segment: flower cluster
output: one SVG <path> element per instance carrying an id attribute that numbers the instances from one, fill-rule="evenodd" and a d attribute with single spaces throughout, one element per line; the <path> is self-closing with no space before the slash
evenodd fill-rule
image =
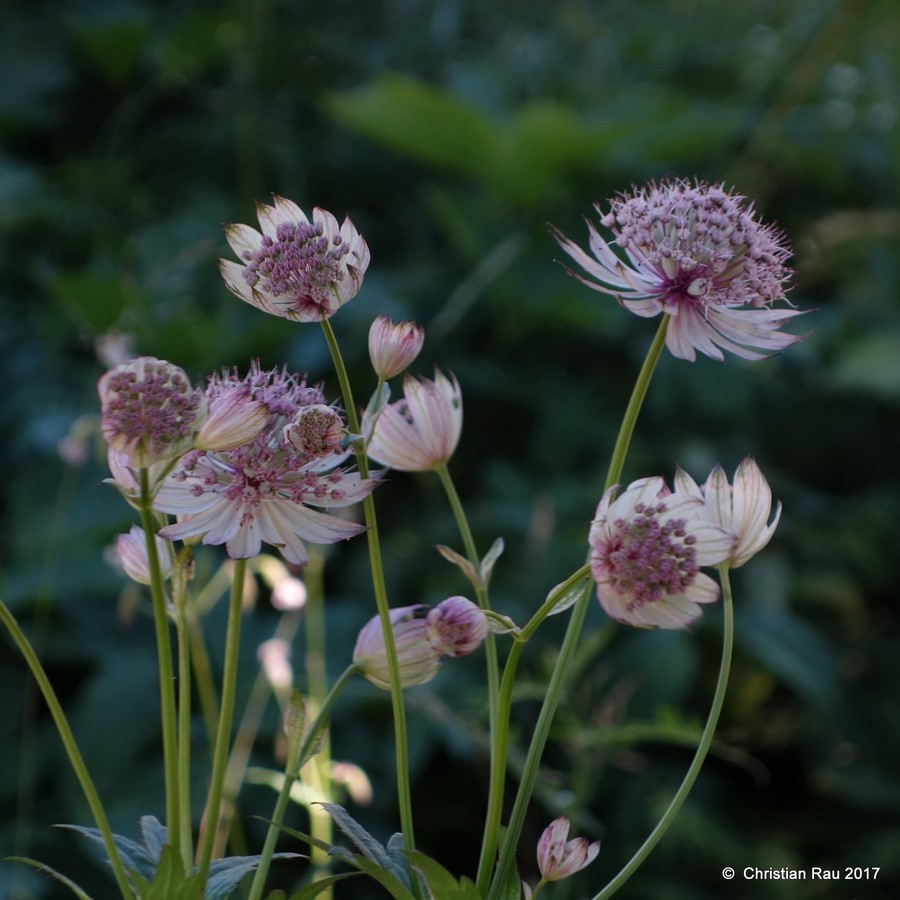
<path id="1" fill-rule="evenodd" d="M 438 671 L 443 656 L 458 657 L 471 653 L 481 644 L 488 632 L 488 623 L 484 612 L 475 604 L 462 596 L 452 596 L 431 609 L 422 603 L 390 610 L 391 625 L 398 661 L 401 686 L 405 688 L 424 683 L 432 679 Z M 386 690 L 390 689 L 390 672 L 383 628 L 379 617 L 375 616 L 360 630 L 353 655 L 353 662 L 364 676 L 375 685 Z"/>
<path id="2" fill-rule="evenodd" d="M 263 542 L 276 546 L 288 561 L 303 566 L 309 559 L 302 540 L 330 544 L 362 532 L 364 526 L 318 511 L 347 507 L 368 495 L 377 483 L 377 478 L 362 479 L 359 474 L 345 471 L 341 464 L 350 456 L 333 438 L 333 425 L 338 412 L 325 405 L 321 389 L 284 370 L 263 371 L 255 362 L 244 379 L 229 371 L 212 377 L 205 395 L 212 406 L 234 393 L 251 397 L 268 411 L 263 429 L 249 443 L 224 451 L 194 450 L 184 455 L 159 489 L 154 504 L 157 510 L 178 515 L 180 521 L 162 528 L 159 534 L 168 539 L 202 538 L 204 544 L 223 544 L 232 558 L 250 558 L 259 553 Z M 316 426 L 304 421 L 312 410 Z M 327 421 L 325 432 L 320 426 Z"/>
<path id="3" fill-rule="evenodd" d="M 741 565 L 768 543 L 780 517 L 780 504 L 773 521 L 768 524 L 772 501 L 771 491 L 754 460 L 748 458 L 739 466 L 732 487 L 719 466 L 713 472 L 702 489 L 681 469 L 675 478 L 676 491 L 672 492 L 661 477 L 644 478 L 631 484 L 619 495 L 617 485 L 609 489 L 601 499 L 589 532 L 590 564 L 601 605 L 612 618 L 624 623 L 647 628 L 683 628 L 700 617 L 702 604 L 718 600 L 718 584 L 700 570 L 702 566 Z"/>
<path id="4" fill-rule="evenodd" d="M 703 183 L 679 180 L 654 183 L 611 201 L 611 208 L 605 215 L 597 204 L 601 224 L 613 233 L 615 240 L 607 244 L 594 225 L 588 221 L 589 245 L 594 258 L 556 229 L 555 235 L 563 250 L 594 280 L 575 275 L 590 288 L 616 297 L 624 307 L 638 316 L 651 317 L 664 313 L 671 317 L 666 330 L 666 346 L 676 356 L 693 362 L 697 351 L 721 361 L 724 349 L 746 359 L 757 359 L 795 343 L 800 337 L 779 331 L 783 324 L 801 312 L 790 309 L 772 309 L 772 303 L 785 299 L 785 285 L 790 274 L 785 264 L 790 253 L 784 238 L 774 227 L 759 223 L 742 197 Z M 613 252 L 612 242 L 624 253 L 624 260 Z"/>

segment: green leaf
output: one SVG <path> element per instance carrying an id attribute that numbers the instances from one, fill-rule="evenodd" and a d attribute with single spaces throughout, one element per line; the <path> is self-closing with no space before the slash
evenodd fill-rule
<path id="1" fill-rule="evenodd" d="M 384 847 L 341 807 L 335 804 L 321 803 L 320 805 L 327 811 L 338 826 L 363 854 L 368 859 L 400 881 L 405 888 L 409 889 L 410 885 L 409 877 L 405 861 L 399 849 L 394 849 L 390 852 Z"/>
<path id="2" fill-rule="evenodd" d="M 559 597 L 547 615 L 552 616 L 562 613 L 576 603 L 583 594 L 588 584 L 589 577 L 585 576 L 574 584 Z M 545 602 L 557 591 L 560 586 L 559 584 L 549 592 Z"/>
<path id="3" fill-rule="evenodd" d="M 139 875 L 135 879 L 138 895 L 143 900 L 199 900 L 203 895 L 202 883 L 198 872 L 187 876 L 183 870 L 180 855 L 176 849 L 170 845 L 162 848 L 158 867 L 151 883 Z"/>
<path id="4" fill-rule="evenodd" d="M 471 879 L 464 878 L 459 881 L 445 868 L 435 860 L 418 851 L 406 851 L 406 855 L 424 878 L 431 896 L 435 900 L 481 900 L 481 896 Z"/>
<path id="5" fill-rule="evenodd" d="M 168 841 L 167 828 L 154 816 L 147 815 L 140 818 L 139 823 L 147 855 L 154 863 L 158 864 L 162 851 Z"/>
<path id="6" fill-rule="evenodd" d="M 205 891 L 204 900 L 225 900 L 238 885 L 244 876 L 255 870 L 262 856 L 255 855 L 251 856 L 231 857 L 215 860 L 211 863 L 209 876 Z M 300 854 L 285 852 L 274 854 L 272 859 L 299 858 Z"/>
<path id="7" fill-rule="evenodd" d="M 23 863 L 33 867 L 44 873 L 49 875 L 67 887 L 81 900 L 93 900 L 86 892 L 70 879 L 43 863 L 29 858 L 13 856 L 6 858 L 6 861 Z"/>
<path id="8" fill-rule="evenodd" d="M 290 896 L 290 900 L 312 900 L 323 892 L 331 887 L 338 882 L 345 879 L 359 877 L 360 872 L 348 872 L 328 876 L 302 888 Z M 269 900 L 276 900 L 276 894 L 270 895 Z M 280 893 L 280 900 L 283 900 L 284 895 Z"/>
<path id="9" fill-rule="evenodd" d="M 157 868 L 157 861 L 151 858 L 143 845 L 119 835 L 113 835 L 113 840 L 121 858 L 124 867 L 149 882 L 153 879 Z M 102 835 L 97 828 L 67 824 L 62 824 L 57 827 L 73 830 L 94 841 L 105 849 L 105 845 Z"/>

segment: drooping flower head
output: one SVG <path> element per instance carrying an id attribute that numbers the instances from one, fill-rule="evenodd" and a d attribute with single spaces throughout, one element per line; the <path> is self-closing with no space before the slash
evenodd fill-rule
<path id="1" fill-rule="evenodd" d="M 368 341 L 370 360 L 377 375 L 383 379 L 388 380 L 402 373 L 415 359 L 421 351 L 424 341 L 424 329 L 413 322 L 394 323 L 388 316 L 379 315 L 373 322 L 370 328 Z"/>
<path id="2" fill-rule="evenodd" d="M 537 852 L 538 867 L 544 882 L 559 881 L 572 875 L 589 865 L 599 854 L 600 841 L 589 843 L 586 838 L 581 837 L 567 840 L 570 827 L 569 816 L 563 816 L 556 819 L 544 830 L 538 843 Z"/>
<path id="3" fill-rule="evenodd" d="M 127 576 L 140 584 L 151 584 L 150 572 L 145 531 L 137 525 L 132 525 L 128 533 L 120 534 L 117 538 L 115 546 L 119 562 Z M 170 578 L 172 574 L 172 563 L 169 551 L 170 545 L 157 536 L 155 539 L 158 559 L 163 580 Z"/>
<path id="4" fill-rule="evenodd" d="M 417 604 L 390 610 L 390 620 L 398 662 L 401 686 L 405 688 L 424 683 L 432 679 L 439 671 L 441 654 L 428 640 L 427 605 Z M 383 629 L 379 615 L 375 616 L 360 630 L 353 654 L 353 662 L 364 676 L 377 687 L 390 690 L 390 673 Z"/>
<path id="5" fill-rule="evenodd" d="M 454 657 L 460 657 L 473 652 L 484 640 L 488 632 L 488 623 L 486 615 L 479 606 L 462 596 L 453 596 L 444 600 L 428 612 L 426 619 L 428 638 L 437 651 L 443 655 Z"/>
<path id="6" fill-rule="evenodd" d="M 169 362 L 151 357 L 139 357 L 115 367 L 104 374 L 97 383 L 101 405 L 101 430 L 110 449 L 123 453 L 134 468 L 149 467 L 154 463 L 173 458 L 190 449 L 206 416 L 206 400 L 202 392 L 194 388 L 185 372 Z"/>
<path id="7" fill-rule="evenodd" d="M 728 193 L 723 187 L 680 179 L 651 184 L 611 201 L 609 213 L 596 206 L 602 225 L 613 233 L 614 241 L 606 242 L 592 222 L 588 222 L 589 244 L 593 257 L 554 228 L 554 233 L 563 250 L 588 274 L 588 278 L 572 273 L 590 288 L 616 297 L 626 309 L 645 318 L 664 313 L 671 317 L 666 330 L 666 345 L 673 355 L 693 362 L 697 351 L 715 359 L 723 359 L 723 349 L 751 361 L 787 347 L 802 338 L 779 330 L 784 323 L 802 312 L 771 306 L 784 298 L 790 272 L 785 263 L 790 254 L 785 238 L 772 226 L 760 223 L 742 196 Z M 613 243 L 624 255 L 624 260 L 612 250 Z"/>
<path id="8" fill-rule="evenodd" d="M 661 477 L 652 477 L 634 482 L 617 498 L 617 486 L 610 487 L 601 500 L 589 532 L 590 564 L 601 605 L 612 618 L 624 623 L 641 627 L 683 628 L 698 618 L 701 612 L 700 604 L 716 601 L 719 588 L 715 581 L 700 571 L 700 566 L 716 566 L 729 558 L 734 541 L 732 533 L 709 522 L 705 517 L 703 500 L 685 493 L 671 493 Z"/>
<path id="9" fill-rule="evenodd" d="M 463 416 L 461 392 L 455 377 L 451 380 L 436 370 L 435 380 L 416 379 L 407 374 L 404 379 L 404 399 L 388 405 L 380 412 L 368 449 L 368 455 L 378 463 L 403 471 L 428 471 L 448 461 L 455 451 L 461 433 Z"/>
<path id="10" fill-rule="evenodd" d="M 779 501 L 771 522 L 772 498 L 771 489 L 755 461 L 748 457 L 741 462 L 735 473 L 732 487 L 723 469 L 716 465 L 701 488 L 680 466 L 675 475 L 675 489 L 703 500 L 706 517 L 710 522 L 731 531 L 735 538 L 728 562 L 731 568 L 740 567 L 768 544 L 779 522 L 782 508 Z"/>
<path id="11" fill-rule="evenodd" d="M 249 558 L 258 554 L 263 542 L 276 546 L 288 561 L 303 566 L 309 559 L 302 540 L 318 543 L 332 543 L 359 533 L 364 527 L 311 508 L 330 509 L 348 506 L 365 497 L 374 488 L 378 478 L 362 479 L 359 474 L 346 472 L 341 466 L 350 453 L 340 449 L 325 455 L 298 451 L 284 435 L 285 425 L 304 408 L 325 404 L 321 389 L 284 370 L 263 371 L 256 362 L 243 380 L 233 371 L 213 376 L 206 393 L 210 401 L 233 390 L 249 389 L 251 397 L 269 410 L 265 427 L 252 441 L 234 449 L 216 452 L 196 450 L 185 455 L 159 490 L 154 505 L 160 511 L 179 515 L 179 521 L 159 531 L 167 539 L 202 537 L 204 544 L 224 544 L 231 558 Z"/>
<path id="12" fill-rule="evenodd" d="M 262 233 L 249 226 L 238 224 L 226 226 L 226 238 L 242 263 L 220 259 L 220 271 L 229 290 L 241 299 L 267 313 L 300 322 L 319 321 L 329 318 L 359 292 L 370 258 L 369 248 L 348 217 L 341 225 L 331 213 L 317 207 L 312 212 L 312 222 L 293 201 L 275 195 L 273 206 L 258 204 L 258 217 Z"/>

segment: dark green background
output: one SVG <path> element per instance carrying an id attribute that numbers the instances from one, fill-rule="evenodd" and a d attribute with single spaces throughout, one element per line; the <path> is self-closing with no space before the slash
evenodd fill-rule
<path id="1" fill-rule="evenodd" d="M 718 461 L 730 472 L 747 453 L 755 455 L 786 510 L 773 544 L 736 575 L 737 645 L 733 678 L 712 758 L 676 826 L 620 897 L 641 900 L 891 898 L 900 895 L 900 726 L 896 571 L 900 381 L 898 129 L 900 25 L 893 0 L 506 2 L 399 0 L 304 2 L 6 2 L 0 14 L 0 363 L 3 381 L 0 497 L 2 594 L 39 645 L 118 831 L 135 837 L 138 816 L 163 813 L 152 629 L 144 610 L 129 623 L 116 614 L 126 584 L 102 561 L 103 548 L 134 519 L 108 486 L 98 442 L 81 468 L 65 468 L 56 447 L 79 417 L 96 414 L 97 339 L 111 330 L 132 334 L 135 351 L 173 360 L 198 378 L 220 366 L 287 363 L 338 394 L 320 329 L 266 317 L 229 296 L 217 274 L 224 221 L 254 222 L 254 203 L 276 193 L 353 218 L 373 251 L 363 292 L 332 320 L 362 398 L 371 386 L 364 335 L 377 312 L 418 319 L 428 331 L 418 373 L 436 363 L 458 375 L 465 397 L 465 428 L 453 468 L 483 551 L 501 534 L 507 543 L 493 584 L 495 606 L 521 622 L 580 561 L 619 419 L 655 324 L 632 317 L 563 273 L 547 221 L 581 240 L 593 202 L 665 174 L 727 182 L 787 231 L 796 250 L 794 304 L 813 311 L 794 325 L 810 335 L 783 355 L 760 363 L 662 360 L 627 464 L 626 479 L 686 468 L 700 479 Z M 523 875 L 534 881 L 533 846 L 543 826 L 561 810 L 574 813 L 578 831 L 605 842 L 592 869 L 547 896 L 590 898 L 640 843 L 677 785 L 710 700 L 718 659 L 720 612 L 712 609 L 691 632 L 646 634 L 609 626 L 593 604 L 576 681 L 563 706 L 519 855 Z M 84 840 L 50 825 L 90 820 L 50 722 L 10 641 L 0 640 L 0 853 L 36 856 L 76 878 L 100 900 L 113 890 Z M 473 873 L 485 794 L 484 701 L 479 658 L 449 664 L 435 682 L 410 694 L 418 842 L 457 874 Z M 459 542 L 435 478 L 396 474 L 377 492 L 393 603 L 432 602 L 466 587 L 432 545 Z M 358 684 L 338 707 L 333 752 L 363 764 L 377 785 L 374 805 L 352 811 L 382 839 L 395 829 L 388 696 Z M 327 578 L 333 671 L 347 664 L 357 629 L 373 612 L 363 541 L 330 552 Z M 524 656 L 514 716 L 517 745 L 527 738 L 564 623 L 553 619 Z M 881 866 L 878 881 L 849 884 L 721 881 L 722 867 Z M 0 897 L 49 898 L 68 894 L 25 867 L 0 862 Z M 264 598 L 245 626 L 245 684 L 250 684 L 256 643 L 270 636 L 274 617 Z M 262 788 L 246 789 L 245 813 L 268 816 L 273 797 Z M 376 887 L 356 885 L 338 896 L 375 897 Z M 279 875 L 287 888 L 303 871 L 283 864 Z M 209 622 L 213 645 L 223 626 L 218 610 Z M 271 761 L 268 736 L 254 762 Z M 262 825 L 246 822 L 257 847 Z"/>

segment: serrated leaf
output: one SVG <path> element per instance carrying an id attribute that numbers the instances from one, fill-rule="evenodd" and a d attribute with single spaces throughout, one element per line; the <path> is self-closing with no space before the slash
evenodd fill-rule
<path id="1" fill-rule="evenodd" d="M 148 857 L 156 864 L 158 864 L 162 851 L 168 840 L 167 828 L 154 816 L 147 815 L 140 818 L 139 823 L 141 832 Z"/>
<path id="2" fill-rule="evenodd" d="M 388 891 L 395 900 L 415 900 L 414 896 L 405 884 L 393 874 L 372 861 L 361 854 L 349 854 L 348 862 L 355 866 L 363 873 L 372 878 Z"/>
<path id="3" fill-rule="evenodd" d="M 92 898 L 79 886 L 70 879 L 44 863 L 25 857 L 12 856 L 6 858 L 6 861 L 23 863 L 33 867 L 55 879 L 70 889 L 79 900 L 92 900 Z"/>
<path id="4" fill-rule="evenodd" d="M 113 839 L 122 861 L 124 867 L 134 873 L 138 874 L 148 882 L 152 881 L 156 872 L 157 862 L 150 858 L 144 846 L 120 835 L 113 835 Z M 98 843 L 105 851 L 106 847 L 102 835 L 98 829 L 91 827 L 66 824 L 56 826 L 74 831 Z"/>
<path id="5" fill-rule="evenodd" d="M 390 852 L 347 813 L 344 808 L 336 804 L 320 803 L 319 805 L 326 810 L 338 826 L 362 853 L 365 857 L 396 878 L 408 889 L 410 888 L 409 876 L 404 859 L 396 852 Z"/>
<path id="6" fill-rule="evenodd" d="M 245 875 L 256 869 L 261 858 L 258 854 L 253 856 L 232 857 L 216 860 L 211 863 L 204 900 L 225 900 L 238 885 Z M 298 858 L 300 854 L 285 852 L 272 855 L 272 859 Z"/>
<path id="7" fill-rule="evenodd" d="M 578 601 L 583 594 L 588 585 L 589 577 L 585 576 L 584 578 L 580 579 L 562 594 L 556 601 L 547 615 L 550 616 L 557 615 L 567 610 Z M 545 603 L 549 601 L 554 594 L 561 586 L 564 582 L 553 588 L 548 594 Z"/>
<path id="8" fill-rule="evenodd" d="M 444 545 L 437 545 L 438 552 L 446 559 L 450 562 L 459 567 L 465 576 L 477 591 L 480 586 L 478 576 L 470 561 L 449 547 Z"/>
<path id="9" fill-rule="evenodd" d="M 135 878 L 138 896 L 143 900 L 199 900 L 204 894 L 199 874 L 185 875 L 178 851 L 170 845 L 163 847 L 152 883 L 137 874 Z"/>
<path id="10" fill-rule="evenodd" d="M 505 549 L 505 545 L 502 537 L 498 537 L 492 545 L 481 561 L 481 579 L 482 583 L 485 588 L 489 585 L 495 563 Z"/>

